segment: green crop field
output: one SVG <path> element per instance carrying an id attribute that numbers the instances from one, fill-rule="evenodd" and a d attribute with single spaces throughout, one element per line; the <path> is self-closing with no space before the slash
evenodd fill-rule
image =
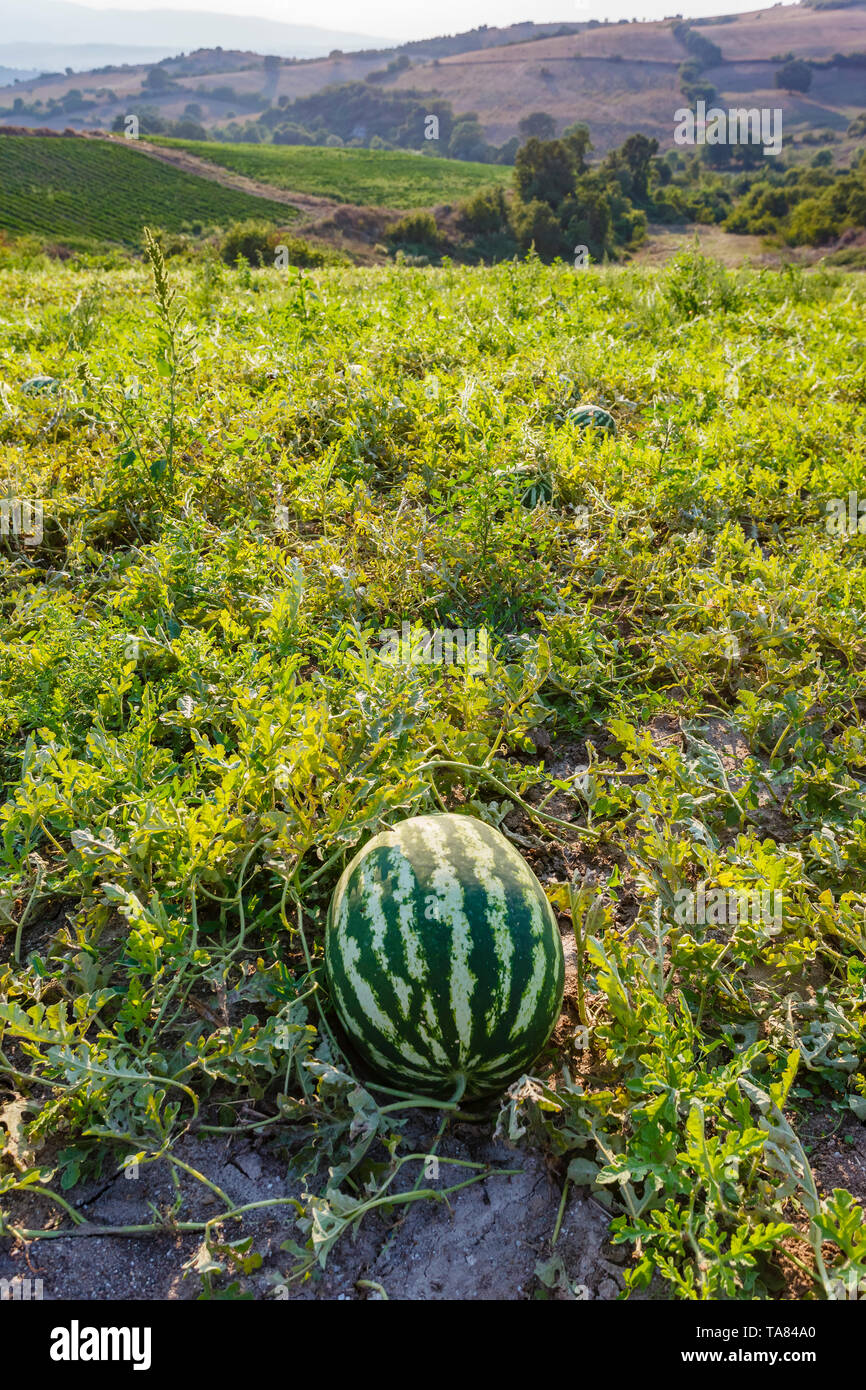
<path id="1" fill-rule="evenodd" d="M 199 221 L 205 227 L 223 226 L 233 221 L 252 217 L 285 224 L 296 215 L 290 206 L 237 192 L 205 179 L 166 166 L 121 143 L 79 139 L 0 135 L 0 229 L 16 233 L 36 233 L 80 244 L 96 241 L 140 245 L 142 229 L 146 224 L 177 233 L 186 222 Z"/>
<path id="2" fill-rule="evenodd" d="M 477 1259 L 467 1297 L 833 1300 L 866 1279 L 866 538 L 866 283 L 832 270 L 728 270 L 690 251 L 664 269 L 546 267 L 535 258 L 487 269 L 417 267 L 231 270 L 207 258 L 165 265 L 153 244 L 146 262 L 93 273 L 66 265 L 1 269 L 0 781 L 0 1273 L 24 1272 L 29 1251 L 54 1298 L 100 1288 L 87 1261 L 122 1255 L 114 1298 L 143 1253 L 151 1297 L 176 1297 L 182 1270 L 202 1297 L 431 1297 L 416 1240 L 444 1247 L 484 1196 L 486 1229 L 519 1217 L 500 1262 Z M 342 1033 L 322 962 L 327 907 L 342 870 L 371 836 L 407 817 L 448 810 L 497 826 L 534 870 L 556 915 L 566 960 L 564 1011 L 529 1076 L 486 1100 L 430 1102 L 369 1073 Z M 402 628 L 477 636 L 484 658 L 461 665 L 392 641 Z M 152 166 L 118 149 L 52 141 L 47 156 L 145 176 Z M 611 415 L 610 432 L 583 428 L 573 409 L 593 403 Z M 359 155 L 273 152 L 274 158 L 371 162 Z"/>
<path id="3" fill-rule="evenodd" d="M 342 202 L 407 209 L 429 207 L 440 203 L 457 202 L 483 187 L 510 182 L 511 168 L 442 158 L 429 158 L 404 152 L 318 147 L 238 144 L 186 141 L 164 138 L 153 142 L 177 147 L 240 174 L 283 189 L 326 196 Z"/>

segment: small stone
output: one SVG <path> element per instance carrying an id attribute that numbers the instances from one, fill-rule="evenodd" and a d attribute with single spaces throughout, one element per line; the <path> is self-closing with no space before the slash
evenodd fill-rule
<path id="1" fill-rule="evenodd" d="M 235 1159 L 235 1164 L 246 1176 L 252 1180 L 256 1180 L 261 1176 L 262 1170 L 262 1166 L 261 1161 L 255 1153 L 250 1152 L 241 1155 Z"/>

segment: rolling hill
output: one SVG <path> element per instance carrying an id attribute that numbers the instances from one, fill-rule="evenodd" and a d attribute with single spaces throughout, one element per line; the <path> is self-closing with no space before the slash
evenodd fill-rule
<path id="1" fill-rule="evenodd" d="M 224 126 L 234 118 L 252 121 L 266 107 L 316 93 L 332 85 L 368 81 L 390 92 L 413 92 L 451 102 L 455 113 L 477 112 L 488 141 L 500 145 L 516 134 L 519 120 L 530 111 L 548 111 L 560 129 L 576 120 L 589 122 L 597 151 L 611 149 L 636 130 L 657 137 L 664 147 L 672 144 L 674 110 L 683 103 L 679 69 L 689 54 L 670 20 L 651 23 L 564 25 L 551 34 L 549 25 L 480 32 L 406 45 L 387 51 L 344 52 L 313 60 L 266 65 L 260 53 L 203 51 L 161 65 L 172 82 L 162 92 L 144 84 L 149 71 L 144 64 L 101 74 L 61 76 L 18 84 L 14 90 L 30 123 L 58 129 L 102 127 L 147 103 L 172 121 L 181 118 L 190 102 L 200 108 L 203 127 Z M 692 24 L 695 31 L 721 49 L 722 62 L 701 73 L 718 91 L 720 103 L 782 106 L 787 129 L 829 128 L 841 133 L 866 103 L 864 68 L 814 67 L 812 89 L 804 96 L 779 92 L 774 77 L 784 54 L 824 64 L 836 54 L 866 53 L 866 2 L 842 9 L 821 10 L 787 5 Z M 389 72 L 382 59 L 400 52 L 409 65 Z M 66 95 L 74 88 L 92 105 L 78 110 Z M 24 116 L 9 111 L 0 121 L 20 125 Z"/>
<path id="2" fill-rule="evenodd" d="M 442 158 L 424 158 L 411 152 L 266 145 L 258 146 L 162 139 L 152 142 L 167 150 L 182 150 L 213 165 L 277 189 L 310 194 L 344 203 L 411 209 L 456 201 L 484 186 L 511 182 L 511 168 Z"/>
<path id="3" fill-rule="evenodd" d="M 181 231 L 185 223 L 200 222 L 203 227 L 223 226 L 234 220 L 257 217 L 284 224 L 298 215 L 290 205 L 255 197 L 190 174 L 163 166 L 127 145 L 106 141 L 28 136 L 0 135 L 0 230 L 58 238 L 73 246 L 96 241 L 138 245 L 144 225 L 158 226 L 174 232 Z"/>

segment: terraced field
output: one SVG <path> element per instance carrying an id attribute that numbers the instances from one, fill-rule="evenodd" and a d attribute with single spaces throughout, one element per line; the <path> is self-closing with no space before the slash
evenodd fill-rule
<path id="1" fill-rule="evenodd" d="M 200 222 L 204 228 L 224 226 L 233 221 L 254 217 L 277 223 L 291 221 L 297 214 L 288 204 L 259 198 L 169 167 L 122 143 L 84 139 L 0 135 L 0 229 L 15 233 L 34 233 L 46 238 L 57 237 L 73 245 L 100 242 L 140 245 L 142 229 L 146 224 L 179 233 L 185 223 Z"/>

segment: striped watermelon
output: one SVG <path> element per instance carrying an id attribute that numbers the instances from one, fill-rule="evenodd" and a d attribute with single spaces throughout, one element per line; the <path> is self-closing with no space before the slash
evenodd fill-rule
<path id="1" fill-rule="evenodd" d="M 325 958 L 333 1002 L 356 1051 L 391 1084 L 425 1095 L 448 1096 L 463 1078 L 469 1096 L 496 1092 L 527 1070 L 549 1037 L 561 1010 L 565 964 L 557 923 L 540 884 L 517 850 L 496 829 L 468 815 L 442 814 L 411 818 L 372 839 L 343 872 L 332 899 L 326 931 Z"/>
<path id="2" fill-rule="evenodd" d="M 506 480 L 513 486 L 516 497 L 524 507 L 531 509 L 535 507 L 541 502 L 550 502 L 553 494 L 553 485 L 549 473 L 533 464 L 520 464 L 513 467 L 496 470 L 494 476 Z"/>
<path id="3" fill-rule="evenodd" d="M 568 411 L 566 418 L 583 430 L 591 429 L 604 431 L 612 436 L 616 436 L 617 430 L 615 421 L 612 415 L 601 407 L 594 405 L 583 405 Z"/>

